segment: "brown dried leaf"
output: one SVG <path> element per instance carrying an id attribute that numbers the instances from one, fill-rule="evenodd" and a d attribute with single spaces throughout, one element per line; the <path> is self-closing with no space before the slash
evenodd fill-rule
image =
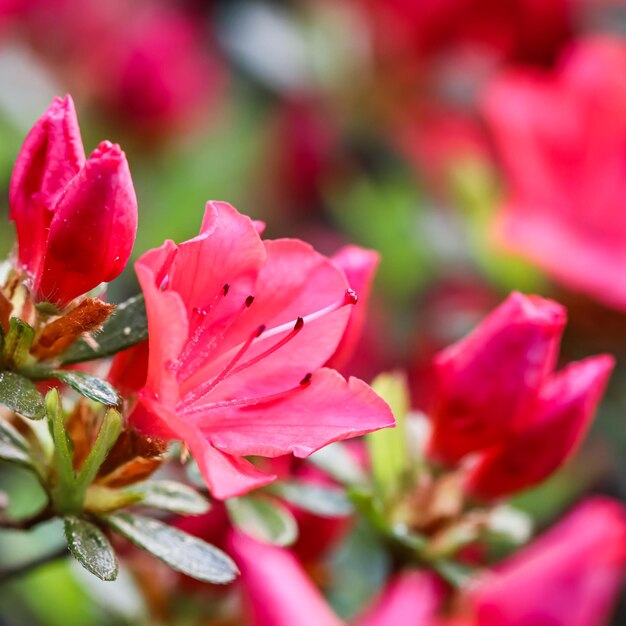
<path id="1" fill-rule="evenodd" d="M 120 466 L 110 473 L 96 480 L 99 485 L 115 488 L 119 488 L 145 480 L 156 471 L 163 461 L 163 457 L 154 457 L 150 458 L 140 457 L 135 457 L 134 459 Z"/>
<path id="2" fill-rule="evenodd" d="M 100 469 L 98 483 L 111 487 L 122 487 L 143 480 L 153 473 L 163 461 L 163 454 L 168 446 L 164 440 L 145 437 L 133 430 L 127 430 L 122 433 Z"/>
<path id="3" fill-rule="evenodd" d="M 77 404 L 67 420 L 66 427 L 68 433 L 72 441 L 74 450 L 73 465 L 75 470 L 79 470 L 82 466 L 92 448 L 98 433 L 99 427 L 101 420 L 99 415 L 90 407 L 88 402 L 80 400 Z"/>
<path id="4" fill-rule="evenodd" d="M 42 360 L 51 358 L 61 353 L 82 335 L 98 329 L 114 311 L 115 306 L 97 299 L 85 299 L 77 306 L 66 314 L 46 325 L 31 349 L 31 353 L 38 359 Z"/>

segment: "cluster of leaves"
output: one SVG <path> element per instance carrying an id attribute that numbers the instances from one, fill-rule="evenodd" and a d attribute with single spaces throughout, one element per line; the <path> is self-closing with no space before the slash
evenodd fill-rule
<path id="1" fill-rule="evenodd" d="M 32 327 L 15 317 L 11 318 L 8 333 L 0 332 L 3 368 L 0 372 L 0 404 L 28 421 L 0 419 L 0 460 L 21 465 L 36 476 L 48 497 L 48 505 L 32 519 L 13 522 L 13 527 L 28 528 L 38 522 L 57 517 L 63 517 L 69 550 L 85 568 L 103 580 L 114 580 L 118 572 L 117 556 L 103 529 L 114 531 L 179 571 L 205 582 L 224 583 L 232 581 L 238 574 L 235 564 L 224 552 L 161 521 L 135 513 L 135 506 L 171 513 L 193 515 L 207 513 L 211 503 L 196 490 L 182 483 L 169 480 L 150 480 L 116 489 L 95 483 L 102 465 L 122 432 L 121 399 L 115 389 L 106 381 L 87 373 L 62 367 L 106 357 L 132 346 L 148 337 L 144 301 L 138 296 L 117 307 L 116 312 L 105 322 L 96 342 L 79 338 L 61 354 L 48 361 L 39 362 L 30 354 L 36 334 Z M 77 470 L 72 440 L 67 430 L 67 418 L 57 390 L 52 388 L 44 398 L 36 383 L 53 379 L 63 382 L 89 401 L 105 407 L 97 437 L 83 462 Z M 29 427 L 30 420 L 47 421 L 47 429 Z"/>

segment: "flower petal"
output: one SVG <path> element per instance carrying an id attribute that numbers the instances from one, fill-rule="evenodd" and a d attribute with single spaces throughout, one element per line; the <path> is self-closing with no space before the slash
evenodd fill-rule
<path id="1" fill-rule="evenodd" d="M 232 532 L 229 542 L 229 552 L 234 558 L 241 571 L 241 579 L 249 613 L 249 626 L 320 626 L 345 626 L 332 611 L 319 591 L 308 578 L 301 566 L 291 553 L 285 549 L 261 543 L 240 533 Z"/>
<path id="2" fill-rule="evenodd" d="M 576 452 L 590 425 L 614 365 L 614 359 L 606 354 L 571 364 L 548 381 L 541 390 L 533 416 L 520 432 L 514 433 L 505 444 L 484 453 L 468 473 L 466 484 L 468 491 L 482 498 L 492 499 L 513 493 L 541 482 L 551 474 Z"/>
<path id="3" fill-rule="evenodd" d="M 514 293 L 496 309 L 470 334 L 438 355 L 435 362 L 437 385 L 436 404 L 433 411 L 433 432 L 430 444 L 431 454 L 447 462 L 455 462 L 468 453 L 478 451 L 498 443 L 526 418 L 545 379 L 554 367 L 566 316 L 564 308 L 550 300 Z"/>
<path id="4" fill-rule="evenodd" d="M 299 457 L 306 457 L 329 443 L 361 435 L 381 428 L 394 426 L 395 422 L 388 405 L 363 382 L 353 377 L 348 381 L 335 371 L 323 368 L 313 374 L 309 384 L 286 393 L 282 398 L 268 402 L 261 401 L 244 407 L 235 407 L 208 405 L 206 411 L 194 414 L 193 418 L 211 442 L 218 448 L 228 453 L 241 456 L 256 455 L 271 457 L 291 453 Z"/>

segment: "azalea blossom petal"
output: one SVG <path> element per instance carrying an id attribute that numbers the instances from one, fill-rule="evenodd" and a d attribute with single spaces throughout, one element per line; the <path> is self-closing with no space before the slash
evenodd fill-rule
<path id="1" fill-rule="evenodd" d="M 241 364 L 252 361 L 255 357 L 268 351 L 293 331 L 298 318 L 303 318 L 303 326 L 284 347 L 279 348 L 261 360 L 224 380 L 212 393 L 212 399 L 229 398 L 235 394 L 244 396 L 265 395 L 289 388 L 309 372 L 323 366 L 336 349 L 348 323 L 351 305 L 344 305 L 348 284 L 344 274 L 327 258 L 315 251 L 310 245 L 297 240 L 283 239 L 264 242 L 267 252 L 267 260 L 260 272 L 253 291 L 254 301 L 236 320 L 213 353 L 213 359 L 185 383 L 185 389 L 196 387 L 198 382 L 213 378 L 224 368 L 236 347 L 241 345 L 262 326 L 265 330 L 241 359 Z M 311 321 L 306 317 L 337 304 L 337 309 Z M 273 334 L 272 330 L 283 325 L 288 326 L 280 334 Z"/>
<path id="2" fill-rule="evenodd" d="M 437 388 L 436 401 L 433 411 L 433 430 L 430 445 L 430 453 L 445 462 L 455 462 L 467 454 L 488 448 L 510 434 L 531 409 L 541 385 L 554 367 L 566 316 L 564 308 L 555 302 L 537 297 L 513 293 L 470 334 L 438 355 L 435 361 Z"/>
<path id="3" fill-rule="evenodd" d="M 534 413 L 521 432 L 517 432 L 504 444 L 484 453 L 469 471 L 466 480 L 467 490 L 482 498 L 491 499 L 510 494 L 539 483 L 551 474 L 576 452 L 590 425 L 597 406 L 603 394 L 615 360 L 606 354 L 571 364 L 548 381 L 541 390 Z"/>
<path id="4" fill-rule="evenodd" d="M 364 249 L 357 246 L 348 245 L 340 249 L 331 259 L 334 263 L 344 271 L 350 286 L 356 293 L 358 297 L 358 303 L 351 309 L 348 325 L 335 352 L 325 365 L 341 370 L 350 359 L 360 339 L 366 319 L 368 308 L 367 306 L 373 281 L 380 259 L 380 254 L 376 251 Z"/>
<path id="5" fill-rule="evenodd" d="M 470 589 L 469 595 L 476 612 L 476 623 L 482 626 L 535 626 L 540 623 L 555 626 L 596 626 L 607 622 L 623 581 L 626 562 L 626 513 L 622 505 L 607 498 L 594 498 L 581 505 L 538 540 L 497 567 L 493 575 L 489 575 Z"/>
<path id="6" fill-rule="evenodd" d="M 357 436 L 382 428 L 394 426 L 395 422 L 388 405 L 373 392 L 369 386 L 355 378 L 345 379 L 333 370 L 323 368 L 313 373 L 309 383 L 293 390 L 277 400 L 252 402 L 249 406 L 231 406 L 207 405 L 206 410 L 188 415 L 199 425 L 208 441 L 223 451 L 239 456 L 256 455 L 271 457 L 291 453 L 299 457 L 306 457 L 329 443 Z"/>
<path id="7" fill-rule="evenodd" d="M 31 129 L 20 151 L 12 173 L 9 193 L 10 199 L 10 218 L 17 226 L 19 260 L 22 264 L 35 274 L 45 249 L 49 226 L 54 214 L 54 205 L 65 187 L 84 165 L 85 155 L 73 101 L 69 95 L 63 99 L 56 97 L 49 108 Z"/>
<path id="8" fill-rule="evenodd" d="M 207 203 L 200 233 L 197 237 L 180 244 L 170 275 L 170 287 L 178 292 L 190 315 L 193 307 L 204 309 L 210 307 L 215 296 L 220 293 L 225 285 L 229 285 L 229 295 L 220 306 L 220 315 L 227 315 L 252 293 L 257 274 L 265 260 L 265 249 L 253 222 L 246 216 L 239 213 L 229 203 L 212 201 Z"/>
<path id="9" fill-rule="evenodd" d="M 319 591 L 310 580 L 294 556 L 286 549 L 261 543 L 241 533 L 233 532 L 229 539 L 228 546 L 229 552 L 234 558 L 241 571 L 241 578 L 249 616 L 248 626 L 346 626 L 333 612 Z"/>
<path id="10" fill-rule="evenodd" d="M 138 260 L 135 266 L 136 272 L 145 297 L 150 341 L 149 349 L 150 353 L 146 388 L 163 403 L 175 405 L 179 398 L 178 385 L 170 364 L 177 359 L 188 335 L 187 316 L 184 304 L 177 292 L 166 290 L 162 291 L 157 283 L 157 279 L 164 264 L 170 260 L 176 248 L 172 242 L 165 242 L 161 248 L 148 252 Z"/>
<path id="11" fill-rule="evenodd" d="M 415 571 L 408 571 L 399 575 L 388 584 L 374 604 L 362 617 L 354 622 L 354 626 L 386 626 L 408 624 L 412 626 L 434 626 L 437 614 L 443 600 L 444 590 L 442 583 L 433 574 Z"/>

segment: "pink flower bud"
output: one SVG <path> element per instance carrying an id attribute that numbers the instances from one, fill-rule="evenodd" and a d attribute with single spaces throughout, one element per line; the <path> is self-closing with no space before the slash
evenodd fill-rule
<path id="1" fill-rule="evenodd" d="M 455 463 L 472 454 L 471 461 L 464 469 L 466 490 L 479 498 L 490 500 L 511 494 L 534 485 L 545 479 L 575 453 L 588 430 L 614 365 L 614 359 L 605 354 L 571 364 L 559 372 L 554 371 L 559 344 L 565 321 L 565 310 L 555 302 L 537 297 L 514 293 L 490 315 L 467 337 L 440 353 L 435 362 L 437 382 L 432 434 L 429 446 L 430 454 L 448 463 Z"/>
<path id="2" fill-rule="evenodd" d="M 18 158 L 11 183 L 11 217 L 17 224 L 20 262 L 31 275 L 36 300 L 51 302 L 61 307 L 104 282 L 112 281 L 123 269 L 130 255 L 137 228 L 137 202 L 126 158 L 119 146 L 105 140 L 85 162 L 73 103 L 69 96 L 64 100 L 56 99 L 30 133 Z"/>
<path id="3" fill-rule="evenodd" d="M 65 99 L 55 98 L 49 108 L 31 129 L 18 156 L 12 175 L 10 186 L 10 218 L 16 223 L 19 249 L 19 262 L 34 275 L 44 253 L 48 229 L 54 214 L 54 206 L 63 189 L 78 172 L 85 162 L 85 156 L 73 102 L 69 95 Z"/>
<path id="4" fill-rule="evenodd" d="M 468 453 L 480 451 L 497 443 L 511 431 L 515 424 L 524 419 L 546 377 L 554 368 L 560 340 L 566 319 L 565 310 L 557 303 L 537 297 L 514 293 L 496 309 L 468 336 L 440 353 L 435 361 L 437 387 L 433 419 L 433 433 L 430 445 L 431 454 L 446 462 L 456 462 Z"/>
<path id="5" fill-rule="evenodd" d="M 614 365 L 614 359 L 606 354 L 574 363 L 549 379 L 540 391 L 535 409 L 529 414 L 527 423 L 503 444 L 485 453 L 469 471 L 466 482 L 467 490 L 484 499 L 492 499 L 522 490 L 544 480 L 557 469 L 577 450 L 589 427 Z"/>

